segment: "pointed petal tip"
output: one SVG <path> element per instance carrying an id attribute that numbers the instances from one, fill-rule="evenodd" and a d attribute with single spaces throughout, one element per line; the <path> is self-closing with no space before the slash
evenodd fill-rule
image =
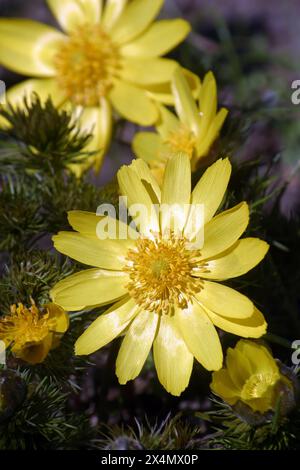
<path id="1" fill-rule="evenodd" d="M 118 379 L 119 384 L 122 385 L 126 385 L 126 383 L 130 380 L 125 380 L 120 377 L 116 371 L 116 375 Z"/>
<path id="2" fill-rule="evenodd" d="M 180 397 L 184 391 L 188 388 L 189 383 L 188 383 L 182 387 L 178 388 L 178 386 L 176 387 L 174 387 L 173 383 L 171 386 L 167 384 L 163 383 L 165 384 L 162 384 L 166 391 L 171 394 L 171 395 L 176 397 Z"/>
<path id="3" fill-rule="evenodd" d="M 228 115 L 229 111 L 227 108 L 223 107 L 219 110 L 219 114 L 223 114 L 224 116 L 224 121 L 227 115 Z"/>
<path id="4" fill-rule="evenodd" d="M 227 167 L 231 172 L 232 165 L 230 161 L 230 160 L 229 156 L 227 156 L 223 158 L 220 158 L 214 163 L 210 166 L 217 165 L 224 166 L 224 168 Z"/>
<path id="5" fill-rule="evenodd" d="M 211 80 L 216 81 L 215 78 L 214 74 L 211 70 L 209 71 L 205 74 L 204 80 L 208 80 L 206 81 Z"/>

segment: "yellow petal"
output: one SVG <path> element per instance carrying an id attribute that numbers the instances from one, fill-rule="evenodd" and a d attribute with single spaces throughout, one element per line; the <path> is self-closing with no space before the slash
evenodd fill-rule
<path id="1" fill-rule="evenodd" d="M 48 78 L 50 79 L 32 79 L 26 80 L 12 87 L 7 91 L 6 96 L 6 102 L 14 106 L 18 106 L 23 105 L 23 101 L 25 96 L 29 104 L 31 102 L 33 97 L 34 97 L 33 93 L 37 93 L 40 99 L 43 104 L 50 96 L 55 106 L 59 106 L 63 102 L 64 98 L 59 91 L 57 84 L 55 79 Z M 0 125 L 4 127 L 8 127 L 8 121 L 4 118 L 0 117 Z"/>
<path id="2" fill-rule="evenodd" d="M 176 116 L 170 111 L 165 107 L 161 105 L 159 108 L 160 114 L 159 119 L 156 125 L 156 128 L 158 132 L 163 139 L 168 139 L 171 133 L 175 132 L 180 126 L 180 122 Z"/>
<path id="3" fill-rule="evenodd" d="M 9 103 L 14 106 L 22 104 L 25 96 L 30 103 L 35 93 L 38 95 L 42 102 L 44 102 L 50 97 L 55 106 L 59 106 L 64 100 L 64 96 L 60 92 L 55 79 L 50 78 L 48 79 L 32 79 L 26 80 L 12 87 L 7 91 L 6 98 L 7 103 Z"/>
<path id="4" fill-rule="evenodd" d="M 174 316 L 162 315 L 160 319 L 160 323 L 158 329 L 158 333 L 154 341 L 153 354 L 154 352 L 154 360 L 159 380 L 166 390 L 173 395 L 178 396 L 183 392 L 188 385 L 193 367 L 193 355 L 188 349 L 175 323 Z"/>
<path id="5" fill-rule="evenodd" d="M 52 12 L 55 17 L 61 26 L 65 31 L 69 31 L 73 29 L 83 21 L 83 12 L 79 1 L 75 0 L 47 0 L 48 5 Z"/>
<path id="6" fill-rule="evenodd" d="M 156 84 L 148 85 L 147 88 L 149 94 L 154 100 L 167 105 L 175 105 L 175 98 L 172 92 L 171 83 L 163 83 L 161 84 Z M 181 68 L 185 78 L 187 81 L 193 97 L 196 99 L 198 98 L 201 86 L 201 83 L 199 77 L 188 70 L 183 68 Z"/>
<path id="7" fill-rule="evenodd" d="M 217 108 L 217 89 L 216 82 L 214 76 L 212 72 L 208 72 L 205 76 L 201 87 L 199 101 L 200 105 L 199 106 L 201 114 L 201 120 L 199 130 L 199 137 L 203 138 L 216 114 Z"/>
<path id="8" fill-rule="evenodd" d="M 8 103 L 15 107 L 16 106 L 23 106 L 24 98 L 26 97 L 28 103 L 30 103 L 34 96 L 34 92 L 38 95 L 42 103 L 43 103 L 50 97 L 54 105 L 59 106 L 64 100 L 64 96 L 60 92 L 55 79 L 49 78 L 44 79 L 32 79 L 26 80 L 12 87 L 7 91 L 6 96 L 6 103 Z M 5 128 L 9 125 L 8 121 L 4 118 L 0 116 L 0 126 Z"/>
<path id="9" fill-rule="evenodd" d="M 93 237 L 97 238 L 97 226 L 98 222 L 102 219 L 101 217 L 92 212 L 84 211 L 68 211 L 68 220 L 73 229 L 87 236 Z"/>
<path id="10" fill-rule="evenodd" d="M 212 374 L 212 381 L 210 385 L 211 390 L 217 395 L 227 402 L 232 405 L 237 401 L 240 395 L 240 391 L 232 381 L 230 376 L 227 370 L 223 369 L 217 371 Z"/>
<path id="11" fill-rule="evenodd" d="M 235 290 L 221 284 L 208 281 L 204 281 L 200 292 L 196 296 L 197 300 L 208 309 L 213 311 L 214 313 L 231 318 L 248 318 L 252 316 L 254 308 L 253 304 L 247 297 Z"/>
<path id="12" fill-rule="evenodd" d="M 178 115 L 182 123 L 183 123 L 197 136 L 199 132 L 199 128 L 201 120 L 198 109 L 188 82 L 185 77 L 180 67 L 178 67 L 174 74 L 172 82 L 172 89 L 174 97 L 175 103 L 175 107 Z"/>
<path id="13" fill-rule="evenodd" d="M 250 366 L 247 360 L 247 358 L 243 358 L 235 349 L 229 348 L 228 347 L 226 357 L 226 365 L 229 376 L 235 388 L 235 389 L 239 390 L 239 397 L 241 396 L 242 390 L 244 385 L 251 375 Z"/>
<path id="14" fill-rule="evenodd" d="M 112 131 L 112 111 L 110 103 L 103 97 L 99 107 L 89 107 L 85 108 L 81 107 L 76 107 L 73 113 L 75 118 L 79 120 L 81 130 L 90 134 L 91 134 L 91 138 L 85 148 L 85 151 L 89 152 L 93 152 L 93 154 L 78 165 L 72 165 L 72 169 L 80 175 L 82 171 L 93 164 L 97 172 L 101 167 L 104 156 L 110 144 Z"/>
<path id="15" fill-rule="evenodd" d="M 160 11 L 164 0 L 132 0 L 124 10 L 118 20 L 111 29 L 113 40 L 120 44 L 131 41 L 145 31 Z"/>
<path id="16" fill-rule="evenodd" d="M 133 41 L 121 47 L 121 54 L 125 56 L 136 57 L 141 57 L 145 58 L 162 56 L 169 52 L 181 42 L 182 42 L 189 33 L 191 29 L 190 24 L 186 21 L 182 19 L 173 19 L 169 20 L 162 20 L 154 23 L 139 37 Z"/>
<path id="17" fill-rule="evenodd" d="M 124 238 L 134 240 L 136 240 L 139 234 L 132 228 L 125 223 L 119 220 L 113 219 L 109 217 L 102 217 L 93 213 L 85 211 L 69 211 L 68 214 L 68 220 L 73 229 L 81 233 L 86 236 L 94 238 L 99 238 L 97 234 L 98 232 L 97 228 L 99 223 L 105 219 L 106 219 L 108 224 L 116 223 L 116 232 L 117 238 Z M 121 236 L 128 233 L 128 236 Z"/>
<path id="18" fill-rule="evenodd" d="M 85 331 L 78 339 L 75 344 L 75 355 L 87 355 L 92 353 L 103 347 L 114 339 L 123 331 L 138 312 L 139 310 L 135 302 L 127 297 L 111 307 L 111 308 L 99 316 Z"/>
<path id="19" fill-rule="evenodd" d="M 49 303 L 42 306 L 48 311 L 50 320 L 53 319 L 55 320 L 55 325 L 53 329 L 54 332 L 59 333 L 65 333 L 69 327 L 69 322 L 70 324 L 68 313 L 61 307 L 60 306 L 53 303 Z"/>
<path id="20" fill-rule="evenodd" d="M 118 19 L 122 13 L 127 3 L 127 0 L 106 0 L 106 2 L 101 23 L 104 27 L 105 29 L 109 31 Z"/>
<path id="21" fill-rule="evenodd" d="M 252 373 L 256 374 L 260 372 L 265 373 L 270 373 L 279 374 L 278 366 L 274 359 L 266 347 L 261 344 L 257 343 L 253 341 L 244 340 L 240 340 L 234 349 L 238 350 L 245 358 L 246 356 L 250 364 Z"/>
<path id="22" fill-rule="evenodd" d="M 130 166 L 124 166 L 119 170 L 117 175 L 121 193 L 123 196 L 127 197 L 127 204 L 128 210 L 140 232 L 146 235 L 150 235 L 152 231 L 159 232 L 159 223 L 157 213 L 153 205 L 152 194 L 150 194 L 131 164 Z"/>
<path id="23" fill-rule="evenodd" d="M 136 173 L 142 182 L 145 188 L 149 194 L 154 205 L 155 204 L 159 204 L 161 200 L 161 191 L 159 186 L 156 180 L 150 170 L 148 165 L 141 159 L 136 159 L 138 160 L 133 160 L 131 165 L 131 169 L 136 172 Z"/>
<path id="24" fill-rule="evenodd" d="M 217 370 L 222 367 L 223 357 L 222 350 L 218 334 L 213 324 L 205 312 L 197 302 L 189 305 L 186 310 L 177 309 L 175 316 L 178 327 L 188 348 L 202 366 L 208 370 Z"/>
<path id="25" fill-rule="evenodd" d="M 49 333 L 43 340 L 41 343 L 25 346 L 24 348 L 17 350 L 12 349 L 16 357 L 20 358 L 26 362 L 30 364 L 37 364 L 42 363 L 48 354 L 51 348 L 53 339 L 53 334 Z"/>
<path id="26" fill-rule="evenodd" d="M 127 290 L 125 286 L 128 281 L 128 277 L 123 272 L 107 271 L 99 269 L 88 269 L 72 275 L 58 282 L 51 291 L 51 296 L 54 302 L 58 304 L 68 311 L 74 311 L 81 310 L 87 306 L 106 305 L 118 299 L 127 294 Z"/>
<path id="27" fill-rule="evenodd" d="M 261 413 L 265 413 L 269 410 L 275 410 L 276 406 L 277 398 L 278 398 L 276 388 L 274 388 L 274 385 L 272 389 L 271 387 L 271 393 L 268 393 L 268 389 L 265 393 L 265 395 L 260 398 L 248 399 L 244 399 L 244 401 L 253 411 L 257 411 Z"/>
<path id="28" fill-rule="evenodd" d="M 206 223 L 211 220 L 221 203 L 225 193 L 230 178 L 231 170 L 231 164 L 227 158 L 223 160 L 221 158 L 207 169 L 197 184 L 192 193 L 192 204 L 204 204 L 204 219 L 201 223 Z M 189 225 L 195 227 L 195 220 L 190 220 L 187 224 L 186 230 L 187 234 L 189 230 Z"/>
<path id="29" fill-rule="evenodd" d="M 204 230 L 204 245 L 201 251 L 201 256 L 203 259 L 213 257 L 226 250 L 234 244 L 244 232 L 249 222 L 249 209 L 247 203 L 243 202 L 233 208 L 223 212 L 218 215 L 205 225 Z"/>
<path id="30" fill-rule="evenodd" d="M 207 131 L 204 136 L 198 139 L 196 145 L 197 156 L 198 158 L 206 155 L 208 152 L 211 146 L 218 136 L 220 131 L 227 116 L 229 110 L 222 108 L 215 117 L 211 123 Z"/>
<path id="31" fill-rule="evenodd" d="M 121 74 L 121 78 L 126 81 L 138 85 L 145 86 L 153 84 L 169 82 L 173 75 L 175 70 L 178 66 L 176 62 L 172 60 L 163 58 L 124 58 L 122 62 L 123 66 Z"/>
<path id="32" fill-rule="evenodd" d="M 230 348 L 227 350 L 226 361 L 226 365 L 230 375 L 232 379 L 236 386 L 242 389 L 245 383 L 251 376 L 253 372 L 250 363 L 248 359 L 245 355 L 241 353 L 239 349 L 235 348 Z"/>
<path id="33" fill-rule="evenodd" d="M 35 21 L 24 19 L 10 19 L 0 18 L 0 40 L 1 44 L 0 55 L 0 64 L 7 68 L 24 75 L 46 77 L 51 77 L 55 75 L 55 69 L 53 63 L 54 56 L 60 43 L 65 40 L 65 36 L 54 28 Z"/>
<path id="34" fill-rule="evenodd" d="M 162 157 L 162 151 L 163 143 L 161 137 L 157 134 L 153 132 L 139 132 L 135 134 L 132 144 L 133 151 L 136 156 L 142 159 L 146 162 L 152 166 L 156 162 L 162 162 L 166 161 Z"/>
<path id="35" fill-rule="evenodd" d="M 79 1 L 82 6 L 82 7 L 84 14 L 84 19 L 86 22 L 93 23 L 98 23 L 100 22 L 103 8 L 103 0 L 79 0 Z"/>
<path id="36" fill-rule="evenodd" d="M 131 121 L 144 126 L 152 125 L 158 119 L 158 110 L 154 103 L 150 98 L 145 91 L 128 83 L 117 81 L 115 86 L 110 93 L 110 98 L 114 106 L 120 115 Z"/>
<path id="37" fill-rule="evenodd" d="M 265 334 L 267 328 L 267 324 L 262 314 L 259 310 L 254 307 L 254 310 L 252 316 L 248 318 L 242 319 L 226 318 L 216 314 L 209 310 L 205 310 L 209 316 L 214 324 L 219 328 L 225 331 L 242 337 L 249 338 L 258 338 Z"/>
<path id="38" fill-rule="evenodd" d="M 102 240 L 89 238 L 77 232 L 59 232 L 59 234 L 53 237 L 54 247 L 60 252 L 84 264 L 101 268 L 115 270 L 122 270 L 125 264 L 125 260 L 127 252 L 133 244 L 126 240 L 116 240 L 106 239 Z"/>
<path id="39" fill-rule="evenodd" d="M 131 380 L 135 379 L 139 375 L 151 349 L 156 331 L 158 319 L 158 315 L 151 312 L 141 311 L 135 318 L 130 325 L 125 337 L 123 340 L 116 362 L 116 373 L 120 384 L 124 384 Z"/>
<path id="40" fill-rule="evenodd" d="M 77 26 L 81 24 L 88 23 L 99 23 L 101 16 L 101 12 L 102 0 L 47 0 L 49 7 L 59 23 L 64 30 L 69 32 L 73 30 Z"/>
<path id="41" fill-rule="evenodd" d="M 188 156 L 184 154 L 177 154 L 168 161 L 165 173 L 162 191 L 162 204 L 167 206 L 161 208 L 161 228 L 163 232 L 170 229 L 178 232 L 183 230 L 188 215 L 191 193 L 191 173 L 190 160 Z"/>
<path id="42" fill-rule="evenodd" d="M 215 207 L 221 193 L 220 188 L 216 188 L 217 201 L 213 201 L 210 199 L 201 203 L 201 197 L 206 197 L 201 195 L 202 188 L 201 183 L 202 178 L 199 183 L 200 189 L 199 193 L 194 198 L 195 190 L 192 196 L 192 204 L 187 223 L 185 229 L 185 233 L 191 241 L 196 237 L 198 248 L 201 248 L 201 255 L 202 259 L 213 257 L 226 250 L 232 246 L 242 234 L 245 230 L 248 224 L 249 218 L 249 212 L 248 205 L 244 202 L 229 210 L 223 212 L 212 219 L 208 223 L 204 225 L 205 221 L 210 215 Z M 206 172 L 203 177 L 204 181 L 203 189 L 205 188 L 206 178 Z M 195 189 L 198 190 L 198 184 Z"/>
<path id="43" fill-rule="evenodd" d="M 257 238 L 246 238 L 237 241 L 233 247 L 226 251 L 220 254 L 217 258 L 206 261 L 206 271 L 200 275 L 206 279 L 224 280 L 240 276 L 246 273 L 255 267 L 265 256 L 270 246 L 265 242 Z"/>

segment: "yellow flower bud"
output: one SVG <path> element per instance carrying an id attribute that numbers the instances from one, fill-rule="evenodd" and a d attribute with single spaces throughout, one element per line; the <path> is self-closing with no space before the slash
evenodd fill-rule
<path id="1" fill-rule="evenodd" d="M 210 386 L 213 392 L 233 407 L 240 416 L 246 418 L 247 422 L 251 412 L 263 414 L 269 412 L 273 412 L 279 407 L 281 414 L 286 414 L 295 406 L 294 387 L 292 379 L 280 363 L 274 359 L 268 348 L 262 344 L 253 341 L 245 340 L 240 340 L 237 344 L 234 349 L 229 348 L 227 352 L 226 365 L 220 370 L 213 373 L 213 379 Z"/>

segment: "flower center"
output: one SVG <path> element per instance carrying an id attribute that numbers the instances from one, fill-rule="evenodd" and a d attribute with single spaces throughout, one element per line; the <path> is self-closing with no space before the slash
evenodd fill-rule
<path id="1" fill-rule="evenodd" d="M 106 96 L 119 72 L 120 66 L 120 58 L 117 47 L 114 45 L 109 36 L 99 25 L 82 25 L 69 36 L 67 41 L 62 44 L 54 60 L 57 71 L 57 78 L 60 86 L 66 95 L 73 103 L 85 106 L 97 106 L 101 98 Z"/>
<path id="2" fill-rule="evenodd" d="M 271 373 L 262 373 L 256 374 L 250 377 L 246 382 L 242 390 L 242 399 L 247 400 L 258 398 L 261 398 L 266 392 L 269 387 L 274 385 L 277 381 L 279 379 L 279 375 L 273 372 Z"/>
<path id="3" fill-rule="evenodd" d="M 0 338 L 7 344 L 13 343 L 17 349 L 22 347 L 26 344 L 40 342 L 47 336 L 51 327 L 48 313 L 42 314 L 33 302 L 29 309 L 19 302 L 18 306 L 12 305 L 10 314 L 0 319 Z"/>
<path id="4" fill-rule="evenodd" d="M 175 131 L 171 132 L 165 142 L 170 148 L 174 152 L 183 152 L 187 154 L 191 159 L 195 150 L 196 140 L 194 135 L 186 126 L 182 125 Z"/>
<path id="5" fill-rule="evenodd" d="M 173 307 L 187 308 L 189 302 L 193 300 L 193 296 L 201 290 L 202 283 L 201 278 L 193 276 L 193 271 L 199 271 L 199 251 L 191 250 L 187 248 L 188 241 L 184 237 L 179 238 L 172 234 L 167 238 L 157 234 L 151 239 L 142 238 L 136 241 L 136 247 L 128 252 L 124 269 L 129 275 L 130 280 L 127 287 L 131 296 L 144 310 L 153 311 L 157 313 L 169 313 Z"/>

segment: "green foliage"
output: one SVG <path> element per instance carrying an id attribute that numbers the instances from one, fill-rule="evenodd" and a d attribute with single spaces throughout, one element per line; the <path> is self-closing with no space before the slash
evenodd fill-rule
<path id="1" fill-rule="evenodd" d="M 195 449 L 199 448 L 200 437 L 204 430 L 199 423 L 199 421 L 189 421 L 183 418 L 181 414 L 177 414 L 173 419 L 169 415 L 163 422 L 151 424 L 147 418 L 144 424 L 136 420 L 134 427 L 126 427 L 112 426 L 103 431 L 103 437 L 95 442 L 98 448 L 109 450 L 139 450 L 143 449 L 152 450 L 162 450 Z"/>
<path id="2" fill-rule="evenodd" d="M 74 273 L 78 267 L 74 262 L 72 265 L 68 259 L 62 260 L 60 256 L 42 251 L 36 251 L 30 251 L 24 255 L 18 254 L 12 259 L 11 264 L 6 267 L 6 271 L 0 280 L 0 316 L 10 313 L 10 305 L 21 302 L 25 305 L 30 305 L 30 298 L 34 299 L 37 305 L 41 306 L 51 301 L 50 294 L 50 290 L 58 281 L 67 276 Z M 60 346 L 52 350 L 41 364 L 30 366 L 17 360 L 8 352 L 7 360 L 9 365 L 13 367 L 17 364 L 23 372 L 26 371 L 29 376 L 39 376 L 41 380 L 45 377 L 51 378 L 54 381 L 61 384 L 68 383 L 73 390 L 79 387 L 75 380 L 70 378 L 73 373 L 84 369 L 89 363 L 86 359 L 74 356 L 74 343 L 83 330 L 87 320 L 85 312 L 82 313 L 70 315 L 70 326 L 68 330 L 61 339 Z M 90 321 L 93 315 L 89 315 L 88 320 Z"/>
<path id="3" fill-rule="evenodd" d="M 214 432 L 208 435 L 203 439 L 202 444 L 204 448 L 213 449 L 248 450 L 300 450 L 300 409 L 295 409 L 288 417 L 280 418 L 276 412 L 272 418 L 267 419 L 265 423 L 254 426 L 247 423 L 234 413 L 231 407 L 226 404 L 213 399 L 214 409 L 210 412 L 196 414 L 210 423 Z"/>
<path id="4" fill-rule="evenodd" d="M 21 252 L 31 248 L 42 237 L 60 230 L 68 228 L 67 211 L 78 209 L 96 212 L 97 206 L 104 202 L 117 203 L 117 189 L 115 183 L 103 188 L 98 188 L 88 182 L 85 175 L 80 178 L 76 177 L 70 170 L 70 164 L 77 163 L 89 155 L 84 149 L 90 137 L 86 134 L 82 134 L 72 116 L 66 111 L 56 109 L 49 98 L 43 106 L 38 97 L 34 96 L 30 102 L 24 98 L 23 106 L 15 108 L 9 105 L 0 109 L 0 114 L 10 122 L 10 127 L 1 130 L 0 137 L 0 213 L 0 251 Z"/>
<path id="5" fill-rule="evenodd" d="M 43 231 L 44 225 L 43 217 L 41 211 L 41 205 L 40 201 L 37 197 L 36 189 L 32 183 L 35 177 L 30 178 L 25 176 L 17 180 L 8 178 L 2 185 L 2 189 L 0 193 L 0 224 L 1 228 L 0 239 L 0 251 L 8 251 L 17 250 L 28 243 L 32 244 L 32 239 Z"/>
<path id="6" fill-rule="evenodd" d="M 37 95 L 33 95 L 30 101 L 26 97 L 20 107 L 14 107 L 9 104 L 0 109 L 0 117 L 4 117 L 9 124 L 6 130 L 1 130 L 2 136 L 7 142 L 0 147 L 0 169 L 5 168 L 6 171 L 14 172 L 22 170 L 35 170 L 46 173 L 54 174 L 63 170 L 71 164 L 83 162 L 85 158 L 89 155 L 84 149 L 90 138 L 89 134 L 81 132 L 71 113 L 64 110 L 58 110 L 53 104 L 50 98 L 43 105 Z"/>
<path id="7" fill-rule="evenodd" d="M 94 213 L 98 206 L 104 202 L 116 204 L 117 200 L 117 192 L 116 185 L 112 184 L 104 188 L 98 188 L 93 185 L 70 174 L 57 174 L 53 176 L 44 175 L 42 178 L 36 174 L 15 177 L 3 178 L 0 196 L 0 224 L 3 228 L 0 234 L 0 251 L 21 252 L 31 247 L 41 238 L 47 234 L 55 233 L 59 230 L 68 229 L 67 214 L 68 210 L 88 210 Z"/>
<path id="8" fill-rule="evenodd" d="M 13 257 L 10 264 L 6 266 L 5 272 L 0 281 L 0 311 L 8 314 L 10 305 L 17 302 L 28 304 L 31 296 L 38 304 L 49 302 L 49 291 L 57 281 L 73 273 L 76 269 L 76 265 L 72 265 L 68 260 L 62 261 L 60 257 L 45 251 L 34 250 L 24 254 L 19 253 Z"/>
<path id="9" fill-rule="evenodd" d="M 51 378 L 45 377 L 40 381 L 26 373 L 21 373 L 20 377 L 23 381 L 27 389 L 26 397 L 22 403 L 15 411 L 14 415 L 9 419 L 0 424 L 0 449 L 12 450 L 31 449 L 52 449 L 50 450 L 68 449 L 89 448 L 89 442 L 95 437 L 95 433 L 90 426 L 87 418 L 77 413 L 70 411 L 68 407 L 68 403 L 69 391 L 67 387 L 63 387 L 55 383 Z M 12 379 L 11 387 L 15 386 Z"/>

